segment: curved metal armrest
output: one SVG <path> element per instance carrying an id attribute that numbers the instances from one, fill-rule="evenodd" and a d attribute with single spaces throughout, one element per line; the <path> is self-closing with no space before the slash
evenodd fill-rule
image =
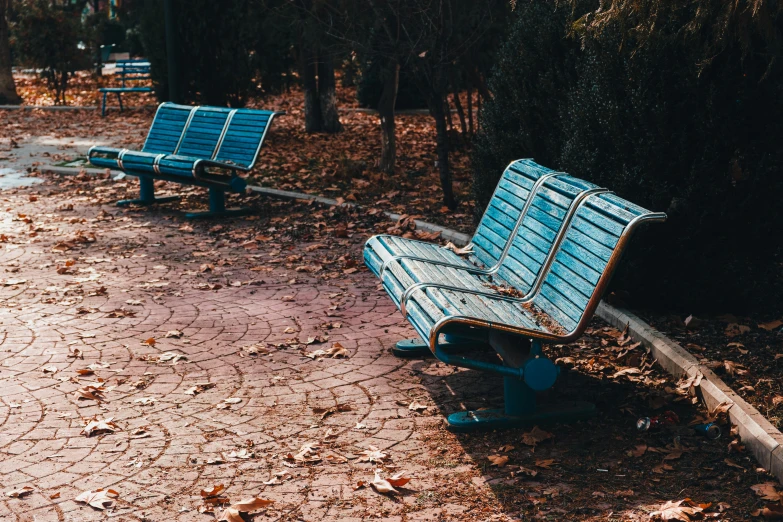
<path id="1" fill-rule="evenodd" d="M 464 293 L 481 296 L 514 303 L 523 304 L 527 303 L 531 300 L 527 295 L 523 298 L 516 298 L 497 293 L 485 292 L 448 285 L 436 283 L 417 283 L 406 289 L 400 301 L 401 310 L 404 317 L 407 317 L 406 304 L 411 295 L 418 290 L 424 291 L 429 288 L 435 288 L 454 291 Z"/>
<path id="2" fill-rule="evenodd" d="M 88 160 L 99 153 L 104 153 L 108 155 L 112 155 L 116 158 L 125 149 L 97 146 L 97 145 L 91 147 L 88 151 L 87 156 Z"/>
<path id="3" fill-rule="evenodd" d="M 198 178 L 198 172 L 199 168 L 214 167 L 224 168 L 230 170 L 235 171 L 239 170 L 240 171 L 246 172 L 252 169 L 246 166 L 236 164 L 232 164 L 213 160 L 205 159 L 197 159 L 193 165 L 193 173 L 196 178 Z"/>
<path id="4" fill-rule="evenodd" d="M 451 263 L 419 257 L 405 255 L 403 254 L 394 256 L 386 261 L 382 266 L 380 273 L 380 278 L 382 278 L 387 266 L 396 261 L 407 260 L 424 262 L 431 265 L 444 266 L 464 270 L 468 272 L 481 275 L 489 273 L 487 269 L 481 269 L 473 266 L 459 265 Z"/>

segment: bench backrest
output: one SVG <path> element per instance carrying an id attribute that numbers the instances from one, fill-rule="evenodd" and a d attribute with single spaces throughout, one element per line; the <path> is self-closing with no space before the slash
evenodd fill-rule
<path id="1" fill-rule="evenodd" d="M 213 107 L 197 107 L 186 128 L 181 142 L 174 154 L 204 159 L 212 159 L 232 110 L 227 108 Z"/>
<path id="2" fill-rule="evenodd" d="M 257 157 L 270 123 L 278 113 L 271 111 L 247 109 L 233 109 L 221 107 L 193 107 L 165 102 L 159 106 L 150 128 L 142 151 L 163 154 L 173 154 L 233 164 L 242 169 L 246 170 L 252 167 Z"/>
<path id="3" fill-rule="evenodd" d="M 235 164 L 244 168 L 252 168 L 264 138 L 270 122 L 275 115 L 273 111 L 242 109 L 237 109 L 231 115 L 227 128 L 213 159 L 222 162 Z"/>
<path id="4" fill-rule="evenodd" d="M 177 148 L 194 108 L 189 106 L 179 105 L 171 103 L 162 103 L 157 110 L 144 144 L 141 151 L 162 154 L 173 154 Z"/>
<path id="5" fill-rule="evenodd" d="M 150 62 L 144 59 L 138 59 L 134 60 L 119 60 L 115 63 L 122 82 L 122 87 L 126 87 L 126 81 L 142 81 L 151 80 L 151 66 Z"/>
<path id="6" fill-rule="evenodd" d="M 565 174 L 560 174 L 545 179 L 534 191 L 527 209 L 518 228 L 512 237 L 510 247 L 502 260 L 497 272 L 498 276 L 524 294 L 528 294 L 532 290 L 561 231 L 567 223 L 572 207 L 576 206 L 589 191 L 600 189 L 596 185 Z"/>
<path id="7" fill-rule="evenodd" d="M 496 266 L 505 250 L 529 198 L 531 190 L 541 177 L 555 173 L 551 170 L 543 167 L 528 159 L 523 159 L 511 163 L 504 172 L 497 186 L 472 239 L 474 253 L 471 260 L 479 263 L 488 268 Z"/>
<path id="8" fill-rule="evenodd" d="M 648 211 L 615 195 L 606 193 L 587 196 L 577 209 L 536 294 L 531 303 L 553 318 L 570 333 L 578 335 L 586 326 L 605 290 L 628 240 L 638 224 L 648 221 L 664 221 L 667 215 Z"/>

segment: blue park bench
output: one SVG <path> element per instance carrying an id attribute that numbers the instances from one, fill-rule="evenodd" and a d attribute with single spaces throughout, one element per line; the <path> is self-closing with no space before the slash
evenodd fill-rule
<path id="1" fill-rule="evenodd" d="M 245 214 L 245 209 L 226 210 L 225 205 L 225 192 L 243 193 L 247 182 L 237 172 L 247 172 L 254 166 L 272 120 L 283 112 L 205 106 L 191 107 L 166 102 L 161 104 L 158 108 L 141 151 L 95 146 L 88 152 L 88 160 L 95 166 L 121 170 L 127 174 L 140 177 L 140 198 L 118 201 L 118 205 L 144 205 L 175 200 L 178 196 L 154 197 L 154 180 L 158 179 L 209 188 L 209 212 L 197 212 L 185 214 L 189 218 Z"/>
<path id="2" fill-rule="evenodd" d="M 151 81 L 150 62 L 145 59 L 137 59 L 133 60 L 119 60 L 116 62 L 117 72 L 120 76 L 121 83 L 121 87 L 108 87 L 100 88 L 99 91 L 102 95 L 101 115 L 105 117 L 105 112 L 107 95 L 111 93 L 116 94 L 121 112 L 123 109 L 121 94 L 129 92 L 152 92 L 152 88 L 148 85 L 144 86 L 132 86 L 127 84 L 130 82 L 147 82 Z"/>
<path id="3" fill-rule="evenodd" d="M 384 288 L 423 341 L 400 341 L 394 348 L 395 355 L 412 356 L 430 352 L 443 362 L 457 366 L 495 373 L 504 377 L 505 409 L 458 412 L 448 417 L 449 426 L 456 431 L 532 425 L 540 423 L 580 419 L 592 415 L 595 406 L 581 401 L 536 407 L 536 393 L 553 387 L 560 370 L 542 354 L 543 343 L 569 344 L 580 336 L 592 317 L 633 232 L 643 222 L 665 221 L 666 214 L 650 212 L 586 181 L 546 169 L 527 159 L 513 162 L 504 173 L 471 242 L 473 250 L 467 259 L 437 245 L 385 235 L 371 237 L 364 247 L 365 264 L 381 279 Z M 502 364 L 457 355 L 480 346 L 491 346 L 503 360 Z"/>

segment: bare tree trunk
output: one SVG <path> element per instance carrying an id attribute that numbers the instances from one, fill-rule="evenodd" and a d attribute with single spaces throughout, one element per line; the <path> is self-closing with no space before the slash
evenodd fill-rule
<path id="1" fill-rule="evenodd" d="M 468 131 L 471 138 L 474 136 L 474 125 L 473 110 L 473 106 L 472 95 L 473 97 L 472 89 L 469 88 L 467 91 L 467 102 L 468 124 Z"/>
<path id="2" fill-rule="evenodd" d="M 380 170 L 385 173 L 390 174 L 394 174 L 396 161 L 396 140 L 395 131 L 396 125 L 394 113 L 399 83 L 399 76 L 400 66 L 398 61 L 394 58 L 389 60 L 388 67 L 383 70 L 383 88 L 378 106 L 378 110 L 381 121 L 381 143 L 382 147 L 381 151 Z"/>
<path id="3" fill-rule="evenodd" d="M 339 118 L 337 107 L 336 88 L 335 74 L 333 60 L 331 56 L 319 56 L 318 65 L 318 90 L 322 122 L 322 131 L 329 133 L 335 133 L 340 132 L 343 128 Z"/>
<path id="4" fill-rule="evenodd" d="M 448 129 L 453 131 L 454 127 L 452 115 L 451 108 L 448 100 L 448 96 L 444 95 L 443 97 L 444 113 L 447 117 Z M 449 91 L 444 91 L 447 92 Z"/>
<path id="5" fill-rule="evenodd" d="M 463 139 L 468 137 L 467 136 L 468 131 L 465 114 L 459 95 L 459 92 L 455 89 L 453 95 L 454 99 L 454 103 L 457 110 L 460 122 Z"/>
<path id="6" fill-rule="evenodd" d="M 449 145 L 446 114 L 444 109 L 446 105 L 444 97 L 433 92 L 430 108 L 436 124 L 436 146 L 437 152 L 439 173 L 444 199 L 444 205 L 451 210 L 456 210 L 456 203 L 453 192 L 452 178 L 450 169 L 449 158 Z"/>
<path id="7" fill-rule="evenodd" d="M 312 49 L 308 46 L 300 46 L 301 52 L 301 59 L 302 79 L 304 94 L 305 126 L 305 131 L 309 133 L 320 132 L 323 127 L 322 115 L 318 93 L 317 78 L 316 79 L 317 61 L 316 56 Z"/>
<path id="8" fill-rule="evenodd" d="M 7 22 L 6 15 L 9 4 L 9 0 L 0 0 L 0 103 L 5 104 L 19 104 L 22 100 L 17 93 L 12 73 L 12 67 L 9 40 L 9 27 Z"/>

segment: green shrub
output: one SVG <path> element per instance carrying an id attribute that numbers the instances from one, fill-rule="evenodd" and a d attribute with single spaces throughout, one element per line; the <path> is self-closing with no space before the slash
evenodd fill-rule
<path id="1" fill-rule="evenodd" d="M 783 285 L 780 261 L 783 217 L 779 210 L 783 191 L 783 122 L 780 36 L 783 32 L 779 10 L 768 2 L 754 2 L 740 1 L 732 11 L 718 0 L 665 3 L 649 0 L 586 16 L 569 6 L 557 9 L 546 24 L 540 6 L 520 2 L 514 32 L 524 43 L 509 38 L 490 84 L 496 97 L 487 105 L 474 158 L 476 198 L 483 208 L 504 164 L 517 157 L 533 157 L 544 164 L 590 180 L 648 208 L 669 213 L 667 224 L 647 227 L 635 238 L 614 286 L 627 291 L 637 306 L 657 306 L 682 311 L 697 308 L 723 310 L 780 308 L 777 298 Z"/>
<path id="2" fill-rule="evenodd" d="M 41 70 L 41 74 L 55 95 L 55 104 L 65 104 L 65 93 L 70 75 L 77 70 L 89 68 L 91 52 L 88 46 L 92 40 L 89 32 L 82 24 L 79 12 L 73 9 L 57 6 L 46 0 L 23 0 L 16 7 L 16 16 L 13 28 L 13 49 L 19 63 L 24 66 Z"/>

